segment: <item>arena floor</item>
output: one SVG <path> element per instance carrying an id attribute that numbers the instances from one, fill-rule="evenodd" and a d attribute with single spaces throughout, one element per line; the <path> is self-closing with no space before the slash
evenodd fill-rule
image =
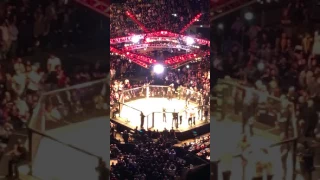
<path id="1" fill-rule="evenodd" d="M 242 137 L 241 132 L 241 124 L 237 122 L 229 120 L 222 121 L 222 122 L 213 120 L 213 116 L 210 125 L 211 129 L 211 160 L 215 161 L 227 154 L 239 154 L 240 152 L 237 147 L 238 143 Z M 255 164 L 258 160 L 265 161 L 270 160 L 273 164 L 273 170 L 274 178 L 272 179 L 278 180 L 282 179 L 283 172 L 282 167 L 280 156 L 280 151 L 279 146 L 274 147 L 268 149 L 269 155 L 262 154 L 259 148 L 267 146 L 277 142 L 276 137 L 272 138 L 272 135 L 268 134 L 263 134 L 266 132 L 260 132 L 256 128 L 254 131 L 256 135 L 248 139 L 252 147 L 253 153 L 248 156 L 249 161 L 245 173 L 245 180 L 250 179 L 254 176 L 255 170 Z M 218 179 L 222 179 L 222 171 L 225 166 L 232 168 L 232 175 L 231 180 L 241 180 L 243 175 L 242 170 L 242 163 L 240 158 L 234 158 L 225 165 L 219 164 L 219 175 L 220 175 Z M 289 154 L 287 164 L 288 169 L 287 172 L 287 180 L 292 180 L 293 171 L 292 170 L 292 156 L 293 155 Z M 304 180 L 299 174 L 295 180 Z M 299 165 L 297 165 L 298 170 L 299 169 Z M 230 151 L 226 151 L 227 148 Z M 226 128 L 228 131 L 226 132 Z"/>
<path id="2" fill-rule="evenodd" d="M 146 117 L 145 119 L 144 128 L 147 129 L 151 127 L 152 119 L 152 112 L 157 112 L 154 116 L 154 127 L 160 131 L 164 131 L 164 128 L 168 129 L 172 129 L 172 113 L 167 113 L 166 117 L 167 121 L 163 123 L 163 116 L 162 109 L 166 107 L 166 112 L 179 112 L 183 110 L 185 106 L 185 100 L 174 99 L 171 101 L 165 98 L 150 98 L 148 99 L 141 99 L 135 100 L 125 103 L 125 104 L 129 106 L 122 105 L 122 110 L 120 114 L 120 118 L 116 118 L 118 122 L 127 126 L 131 128 L 140 127 L 140 112 L 129 107 L 133 107 L 143 112 Z M 179 125 L 178 131 L 184 131 L 192 129 L 195 126 L 189 126 L 187 118 L 185 113 L 183 113 L 183 120 L 181 125 Z M 189 104 L 189 109 L 193 109 L 197 112 L 197 105 L 192 103 Z M 200 125 L 205 124 L 204 121 L 196 120 L 196 126 Z M 197 114 L 196 112 L 196 119 L 199 119 Z"/>
<path id="3" fill-rule="evenodd" d="M 95 169 L 98 164 L 97 158 L 88 155 L 47 138 L 42 138 L 35 158 L 33 162 L 33 175 L 44 180 L 55 180 L 53 179 L 66 180 L 75 179 L 79 180 L 98 179 Z M 109 127 L 110 129 L 109 117 L 102 117 L 96 118 L 87 121 L 48 131 L 47 134 L 48 134 L 63 142 L 74 146 L 101 157 L 107 162 L 109 162 L 110 141 L 109 136 Z"/>

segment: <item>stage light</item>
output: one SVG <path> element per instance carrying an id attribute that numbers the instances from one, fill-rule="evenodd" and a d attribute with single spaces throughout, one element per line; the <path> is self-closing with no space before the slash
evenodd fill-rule
<path id="1" fill-rule="evenodd" d="M 218 24 L 218 29 L 223 30 L 224 29 L 224 25 L 221 23 Z"/>
<path id="2" fill-rule="evenodd" d="M 138 43 L 140 41 L 140 37 L 138 36 L 133 36 L 131 40 L 133 43 Z"/>
<path id="3" fill-rule="evenodd" d="M 186 68 L 189 68 L 189 65 L 187 65 Z"/>
<path id="4" fill-rule="evenodd" d="M 252 12 L 246 12 L 244 16 L 246 20 L 250 21 L 251 20 L 255 17 L 254 16 Z"/>
<path id="5" fill-rule="evenodd" d="M 164 72 L 164 68 L 163 65 L 159 64 L 157 64 L 153 67 L 155 68 L 153 69 L 156 74 L 160 74 Z"/>
<path id="6" fill-rule="evenodd" d="M 194 44 L 194 39 L 190 37 L 187 37 L 186 40 L 187 45 L 191 45 Z"/>

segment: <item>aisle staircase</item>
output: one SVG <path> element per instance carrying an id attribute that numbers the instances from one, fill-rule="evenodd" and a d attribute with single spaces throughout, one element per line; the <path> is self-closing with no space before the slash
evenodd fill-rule
<path id="1" fill-rule="evenodd" d="M 109 18 L 110 16 L 110 0 L 73 0 L 76 2 L 93 10 Z"/>
<path id="2" fill-rule="evenodd" d="M 249 6 L 257 2 L 257 0 L 230 0 L 225 3 L 214 6 L 214 4 L 210 4 L 212 5 L 212 8 L 210 10 L 210 22 L 211 22 L 219 18 L 231 13 L 247 6 Z"/>

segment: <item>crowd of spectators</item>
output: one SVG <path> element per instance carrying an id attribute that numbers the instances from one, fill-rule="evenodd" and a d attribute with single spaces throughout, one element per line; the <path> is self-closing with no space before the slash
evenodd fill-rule
<path id="1" fill-rule="evenodd" d="M 26 128 L 26 124 L 30 119 L 41 93 L 70 86 L 92 80 L 105 78 L 107 75 L 104 65 L 98 62 L 94 64 L 79 61 L 76 66 L 71 67 L 70 63 L 64 59 L 61 60 L 52 53 L 46 57 L 49 59 L 36 62 L 36 61 L 24 56 L 33 55 L 35 51 L 48 52 L 49 48 L 51 52 L 58 48 L 77 45 L 82 43 L 75 37 L 80 34 L 86 38 L 88 33 L 83 25 L 86 21 L 80 18 L 85 15 L 83 9 L 73 5 L 65 3 L 67 1 L 10 1 L 6 3 L 0 2 L 0 24 L 1 36 L 0 45 L 0 60 L 1 58 L 0 68 L 0 154 L 9 150 L 7 147 L 11 136 L 18 131 L 20 132 Z"/>
<path id="2" fill-rule="evenodd" d="M 175 179 L 182 176 L 190 167 L 190 163 L 187 162 L 177 155 L 176 151 L 172 145 L 169 140 L 172 139 L 172 134 L 168 131 L 159 133 L 159 132 L 136 131 L 137 136 L 145 137 L 147 138 L 139 138 L 141 141 L 135 143 L 133 149 L 129 150 L 120 150 L 115 144 L 111 145 L 112 156 L 116 157 L 116 163 L 111 164 L 111 179 L 115 180 L 124 179 L 164 179 L 168 180 Z"/>
<path id="3" fill-rule="evenodd" d="M 111 23 L 110 25 L 111 37 L 127 36 L 129 33 L 133 34 L 142 32 L 140 27 L 127 16 L 126 13 L 128 11 L 134 15 L 136 19 L 142 23 L 147 29 L 151 31 L 164 30 L 168 30 L 174 32 L 178 32 L 192 20 L 197 14 L 202 13 L 205 15 L 199 20 L 204 22 L 204 23 L 208 22 L 209 16 L 207 13 L 209 10 L 209 2 L 207 1 L 190 0 L 186 1 L 180 0 L 176 1 L 160 0 L 156 0 L 151 3 L 150 1 L 138 1 L 132 0 L 127 2 L 124 4 L 115 4 L 111 5 Z"/>
<path id="4" fill-rule="evenodd" d="M 320 138 L 320 131 L 316 127 L 318 122 L 319 102 L 319 49 L 319 26 L 311 21 L 308 14 L 307 8 L 302 1 L 294 1 L 283 8 L 279 24 L 277 25 L 261 27 L 258 22 L 247 23 L 240 18 L 236 18 L 230 29 L 226 28 L 227 34 L 222 48 L 216 51 L 213 64 L 217 73 L 216 77 L 221 73 L 220 77 L 229 76 L 235 79 L 240 80 L 240 84 L 253 87 L 260 91 L 267 92 L 268 94 L 281 99 L 286 99 L 294 103 L 294 108 L 297 119 L 300 132 L 307 136 Z"/>
<path id="5" fill-rule="evenodd" d="M 46 92 L 60 88 L 63 88 L 93 80 L 105 78 L 107 74 L 101 67 L 99 63 L 95 65 L 89 66 L 85 64 L 77 66 L 73 71 L 67 70 L 63 67 L 64 61 L 53 55 L 51 55 L 47 62 L 47 68 L 40 63 L 31 64 L 30 62 L 25 62 L 20 58 L 16 59 L 12 64 L 7 65 L 5 69 L 1 69 L 1 75 L 2 79 L 1 84 L 1 106 L 0 110 L 1 114 L 0 126 L 1 130 L 1 144 L 4 148 L 14 130 L 17 129 L 25 128 L 27 123 L 32 115 L 33 110 L 35 107 L 42 92 Z"/>
<path id="6" fill-rule="evenodd" d="M 205 159 L 210 160 L 210 135 L 205 135 L 203 136 L 197 137 L 194 141 L 187 143 L 184 144 L 184 149 L 185 149 L 194 154 L 195 154 L 200 157 Z"/>
<path id="7" fill-rule="evenodd" d="M 320 140 L 319 117 L 319 57 L 319 25 L 310 18 L 310 8 L 306 1 L 290 1 L 290 4 L 282 3 L 276 4 L 279 6 L 283 5 L 281 14 L 279 14 L 279 21 L 275 24 L 262 26 L 258 18 L 249 21 L 243 16 L 238 17 L 230 16 L 225 18 L 226 21 L 233 19 L 233 23 L 225 26 L 222 35 L 221 29 L 215 30 L 215 34 L 224 36 L 221 38 L 216 38 L 218 46 L 214 50 L 213 56 L 214 82 L 217 82 L 218 78 L 231 80 L 238 88 L 238 92 L 234 93 L 233 99 L 234 113 L 242 112 L 242 124 L 249 124 L 250 127 L 254 126 L 257 119 L 262 111 L 275 115 L 276 123 L 272 124 L 273 119 L 269 118 L 265 122 L 273 128 L 281 130 L 296 126 L 299 137 L 299 143 L 303 147 L 308 147 L 306 142 L 300 142 L 304 139 Z M 299 154 L 299 159 L 301 173 L 305 179 L 309 179 L 314 169 L 313 161 L 305 160 L 305 154 Z M 282 178 L 286 178 L 287 167 L 286 166 L 288 153 L 291 149 L 291 143 L 289 142 L 280 146 L 283 170 Z M 280 141 L 285 141 L 292 137 L 292 134 L 282 131 Z M 276 110 L 271 102 L 265 97 L 272 97 L 280 104 Z M 255 92 L 257 104 L 253 103 L 253 100 L 248 100 L 249 94 Z M 291 102 L 294 106 L 289 106 L 287 101 Z M 254 109 L 251 113 L 247 107 Z M 249 112 L 254 116 L 248 116 Z M 244 93 L 239 92 L 245 89 Z M 308 154 L 313 159 L 313 155 Z M 255 17 L 260 15 L 254 14 Z M 250 132 L 252 136 L 252 128 Z"/>
<path id="8" fill-rule="evenodd" d="M 84 8 L 79 8 L 70 2 L 68 3 L 62 0 L 49 0 L 39 1 L 33 0 L 35 1 L 10 1 L 7 3 L 1 3 L 1 13 L 0 17 L 1 21 L 1 50 L 0 59 L 5 60 L 9 57 L 31 55 L 34 51 L 65 47 L 69 46 L 73 46 L 80 43 L 80 39 L 87 37 L 89 30 L 86 23 L 89 16 Z"/>
<path id="9" fill-rule="evenodd" d="M 179 86 L 192 89 L 195 93 L 193 94 L 201 93 L 206 94 L 207 99 L 208 92 L 210 92 L 210 75 L 209 66 L 210 62 L 208 57 L 203 58 L 200 62 L 196 62 L 188 65 L 187 66 L 183 66 L 179 69 L 174 69 L 170 70 L 160 77 L 156 76 L 152 71 L 145 69 L 136 64 L 132 63 L 128 61 L 124 58 L 120 56 L 112 56 L 110 64 L 111 83 L 110 86 L 111 89 L 110 94 L 110 105 L 112 106 L 118 103 L 120 99 L 120 97 L 124 90 L 141 87 L 147 84 L 152 85 L 166 85 L 168 86 L 173 84 L 176 89 L 179 89 Z M 128 81 L 134 74 L 137 79 L 135 80 Z M 137 94 L 137 96 L 145 97 L 146 94 Z M 115 107 L 114 111 L 118 111 Z"/>
<path id="10" fill-rule="evenodd" d="M 136 128 L 135 132 L 129 132 L 125 131 L 121 133 L 125 143 L 134 144 L 135 146 L 134 150 L 130 151 L 121 150 L 117 144 L 121 143 L 115 137 L 115 125 L 112 123 L 112 138 L 115 143 L 111 145 L 112 157 L 116 159 L 117 163 L 111 165 L 111 179 L 115 180 L 120 179 L 175 179 L 182 176 L 190 168 L 190 164 L 182 157 L 175 156 L 175 152 L 172 146 L 176 143 L 175 138 L 175 133 L 173 129 L 162 132 L 140 129 Z M 182 85 L 186 87 L 191 87 L 195 90 L 203 90 L 202 93 L 209 92 L 210 88 L 209 57 L 203 58 L 201 62 L 196 62 L 183 66 L 179 69 L 171 70 L 159 77 L 149 70 L 140 67 L 140 66 L 130 62 L 120 56 L 112 56 L 110 75 L 111 73 L 110 96 L 110 105 L 117 103 L 124 90 L 143 86 L 147 84 L 164 85 L 169 85 L 173 84 L 177 86 Z M 210 153 L 208 139 L 210 137 L 205 137 L 196 142 L 200 147 L 193 151 L 194 143 L 190 147 L 192 155 L 202 157 L 209 161 Z M 114 106 L 113 113 L 119 113 L 118 106 Z M 189 155 L 188 149 L 184 153 Z M 145 95 L 140 95 L 144 97 Z"/>
<path id="11" fill-rule="evenodd" d="M 181 179 L 185 172 L 192 168 L 193 162 L 185 157 L 188 153 L 192 156 L 201 155 L 192 151 L 192 153 L 173 146 L 178 143 L 174 129 L 159 132 L 156 127 L 152 130 L 143 127 L 132 130 L 119 129 L 112 122 L 111 127 L 111 139 L 113 139 L 113 143 L 110 147 L 112 156 L 111 175 L 112 180 L 128 179 L 129 180 L 157 179 L 166 180 Z M 150 69 L 143 68 L 122 56 L 111 54 L 110 65 L 110 75 L 111 79 L 110 88 L 110 103 L 112 107 L 111 113 L 111 118 L 116 118 L 116 114 L 121 112 L 117 103 L 122 102 L 121 97 L 125 97 L 124 90 L 151 85 L 162 85 L 169 86 L 173 85 L 177 91 L 182 86 L 197 92 L 205 94 L 210 91 L 210 57 L 205 57 L 200 60 L 183 65 L 179 68 L 175 69 L 167 68 L 163 74 L 158 75 Z M 111 5 L 111 23 L 110 25 L 111 37 L 127 36 L 131 34 L 142 33 L 142 30 L 136 22 L 126 15 L 127 10 L 151 32 L 162 30 L 167 30 L 177 33 L 185 26 L 199 13 L 203 13 L 202 19 L 198 20 L 204 23 L 208 21 L 208 2 L 195 0 L 181 1 L 177 1 L 157 0 L 152 2 L 143 0 L 139 1 L 130 0 L 123 4 L 115 4 Z M 143 53 L 158 60 L 162 60 L 173 54 L 178 55 L 185 51 L 177 52 L 174 50 L 168 50 L 168 52 L 155 50 Z M 130 96 L 137 96 L 146 97 L 148 92 L 144 92 L 141 88 L 139 93 L 130 93 Z M 210 151 L 202 152 L 205 157 L 202 163 L 209 161 L 205 159 Z M 150 96 L 157 89 L 150 90 Z M 122 144 L 117 136 L 123 139 Z M 209 177 L 209 170 L 207 174 Z"/>

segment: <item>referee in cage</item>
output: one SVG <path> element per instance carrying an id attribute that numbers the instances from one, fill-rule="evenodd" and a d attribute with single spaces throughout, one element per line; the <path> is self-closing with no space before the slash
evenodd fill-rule
<path id="1" fill-rule="evenodd" d="M 166 122 L 166 109 L 164 108 L 162 109 L 163 113 L 163 122 Z"/>

